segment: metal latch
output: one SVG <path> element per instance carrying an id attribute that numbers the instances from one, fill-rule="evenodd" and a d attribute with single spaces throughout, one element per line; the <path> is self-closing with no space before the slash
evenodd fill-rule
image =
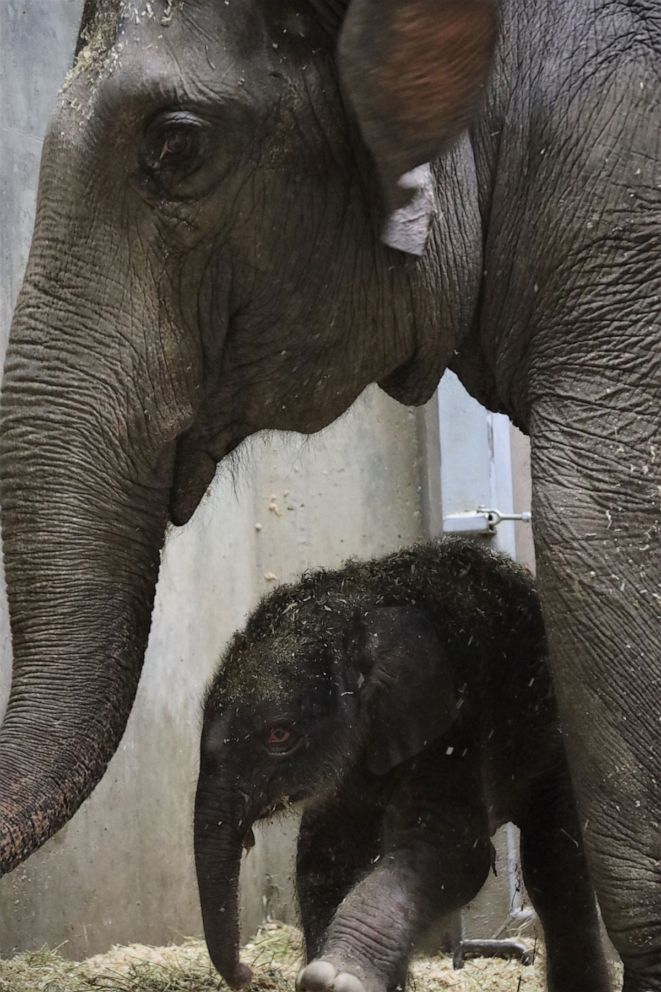
<path id="1" fill-rule="evenodd" d="M 530 523 L 532 515 L 530 511 L 524 511 L 520 513 L 505 513 L 496 509 L 479 506 L 475 511 L 449 515 L 443 518 L 443 529 L 445 533 L 473 533 L 494 534 L 498 525 L 503 522 L 510 521 Z"/>

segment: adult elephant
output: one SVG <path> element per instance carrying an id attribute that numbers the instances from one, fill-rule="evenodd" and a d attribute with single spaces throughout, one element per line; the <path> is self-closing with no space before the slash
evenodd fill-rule
<path id="1" fill-rule="evenodd" d="M 494 45 L 496 5 L 492 0 L 180 0 L 87 0 L 76 62 L 63 88 L 44 149 L 35 235 L 10 337 L 2 399 L 1 482 L 6 568 L 15 655 L 13 690 L 0 741 L 0 858 L 7 871 L 65 823 L 99 779 L 122 734 L 140 676 L 166 522 L 184 523 L 194 511 L 220 460 L 250 434 L 267 427 L 312 432 L 333 421 L 371 380 L 405 403 L 423 403 L 448 365 L 483 403 L 508 413 L 532 438 L 536 550 L 556 680 L 594 879 L 611 936 L 624 959 L 626 992 L 661 990 L 659 694 L 659 337 L 661 185 L 659 70 L 661 7 L 653 1 L 506 0 L 489 83 L 480 102 Z"/>

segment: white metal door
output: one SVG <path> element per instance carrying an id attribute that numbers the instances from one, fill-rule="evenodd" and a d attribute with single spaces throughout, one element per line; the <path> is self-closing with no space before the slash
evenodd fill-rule
<path id="1" fill-rule="evenodd" d="M 530 529 L 529 447 L 527 439 L 513 428 L 507 417 L 491 413 L 470 397 L 454 374 L 448 371 L 443 377 L 437 395 L 440 454 L 440 493 L 443 533 L 463 533 L 489 542 L 497 549 L 534 569 L 534 554 Z M 497 877 L 491 876 L 480 894 L 462 915 L 462 930 L 465 937 L 486 937 L 495 936 L 520 927 L 530 915 L 525 906 L 518 863 L 518 830 L 511 825 L 502 829 L 494 840 L 497 852 Z M 501 519 L 518 516 L 522 519 Z"/>

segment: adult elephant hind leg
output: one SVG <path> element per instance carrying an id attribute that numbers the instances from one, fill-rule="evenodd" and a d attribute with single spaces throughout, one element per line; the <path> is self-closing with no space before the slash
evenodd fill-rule
<path id="1" fill-rule="evenodd" d="M 658 469 L 654 461 L 661 451 L 658 398 L 647 383 L 637 390 L 604 374 L 579 377 L 575 370 L 560 392 L 536 407 L 532 424 L 533 470 L 533 510 L 539 586 L 547 627 L 551 663 L 590 870 L 608 932 L 623 961 L 625 992 L 659 992 L 661 985 L 661 725 L 658 718 L 661 689 L 661 632 L 658 619 L 660 582 Z"/>
<path id="2" fill-rule="evenodd" d="M 603 950 L 595 896 L 588 869 L 568 770 L 564 761 L 561 767 L 532 785 L 528 814 L 522 826 L 521 849 L 524 880 L 528 893 L 542 925 L 546 944 L 548 992 L 609 992 L 612 986 Z"/>

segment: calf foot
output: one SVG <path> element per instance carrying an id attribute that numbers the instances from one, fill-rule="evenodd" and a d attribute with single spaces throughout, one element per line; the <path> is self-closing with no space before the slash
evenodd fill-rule
<path id="1" fill-rule="evenodd" d="M 322 959 L 318 959 L 311 962 L 300 971 L 296 981 L 296 989 L 300 992 L 378 992 L 379 986 L 373 983 L 364 981 L 365 976 L 359 977 L 350 971 L 342 970 L 329 961 Z"/>

